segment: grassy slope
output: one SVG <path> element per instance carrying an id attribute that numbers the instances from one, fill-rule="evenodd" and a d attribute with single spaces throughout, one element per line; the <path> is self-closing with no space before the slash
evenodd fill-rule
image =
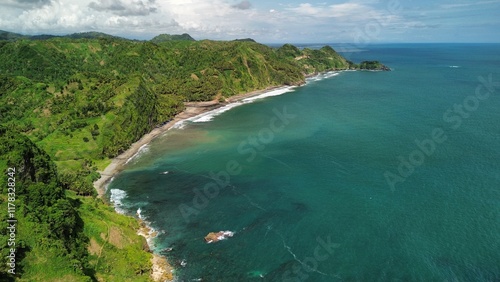
<path id="1" fill-rule="evenodd" d="M 75 199 L 79 204 L 78 210 L 84 222 L 84 234 L 89 237 L 90 241 L 89 248 L 90 255 L 89 262 L 96 272 L 96 278 L 105 281 L 149 281 L 149 273 L 151 266 L 151 255 L 143 250 L 147 250 L 147 244 L 144 238 L 136 234 L 136 230 L 140 228 L 136 219 L 130 217 L 117 214 L 112 207 L 101 202 L 88 197 L 78 197 L 73 193 L 69 191 L 69 197 Z"/>
<path id="2" fill-rule="evenodd" d="M 95 278 L 99 281 L 151 281 L 149 277 L 152 255 L 146 251 L 147 244 L 144 238 L 136 234 L 139 225 L 136 219 L 126 216 L 117 214 L 112 207 L 90 197 L 84 197 L 76 196 L 74 192 L 68 191 L 68 197 L 73 200 L 84 223 L 84 233 L 89 239 L 89 263 L 95 272 Z M 62 282 L 81 281 L 92 281 L 89 277 L 80 272 L 75 270 L 71 261 L 68 257 L 61 255 L 56 246 L 48 246 L 51 240 L 40 236 L 40 225 L 23 216 L 19 210 L 17 214 L 18 226 L 16 237 L 18 242 L 23 239 L 25 245 L 31 248 L 23 257 L 22 263 L 17 264 L 17 270 L 23 275 L 16 281 L 58 281 Z M 0 198 L 0 210 L 7 210 L 7 198 L 3 194 Z M 7 277 L 0 273 L 0 281 L 9 281 Z"/>
<path id="3" fill-rule="evenodd" d="M 75 192 L 67 190 L 64 194 L 57 177 L 57 172 L 50 158 L 34 144 L 19 134 L 6 133 L 4 129 L 0 128 L 0 170 L 2 174 L 0 184 L 3 189 L 0 198 L 0 209 L 7 211 L 8 199 L 7 192 L 7 167 L 16 167 L 16 174 L 11 176 L 16 178 L 15 192 L 16 244 L 16 271 L 19 275 L 15 277 L 6 274 L 7 268 L 3 263 L 0 267 L 0 281 L 150 281 L 151 254 L 147 252 L 147 244 L 144 238 L 136 234 L 139 224 L 134 218 L 117 214 L 112 207 L 95 198 L 78 196 Z M 7 225 L 7 212 L 0 213 L 0 240 L 6 243 L 8 238 Z M 69 210 L 63 213 L 57 205 L 61 201 L 70 205 Z M 75 210 L 77 214 L 75 220 L 65 222 L 65 218 L 73 218 L 71 210 Z M 2 258 L 8 254 L 8 248 L 1 248 Z M 83 250 L 79 250 L 72 244 L 76 241 L 79 246 L 83 244 Z M 62 221 L 63 232 L 57 231 L 62 226 L 56 221 Z"/>

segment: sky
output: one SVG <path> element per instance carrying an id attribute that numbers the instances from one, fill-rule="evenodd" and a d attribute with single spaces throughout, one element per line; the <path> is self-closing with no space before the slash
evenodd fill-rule
<path id="1" fill-rule="evenodd" d="M 97 31 L 133 39 L 149 39 L 161 33 L 176 34 L 188 33 L 196 39 L 230 40 L 240 38 L 251 38 L 263 43 L 352 43 L 359 44 L 382 43 L 445 42 L 500 42 L 500 0 L 338 0 L 330 1 L 296 0 L 280 1 L 262 0 L 63 0 L 0 0 L 0 30 L 32 35 L 39 34 L 63 35 L 78 32 Z"/>

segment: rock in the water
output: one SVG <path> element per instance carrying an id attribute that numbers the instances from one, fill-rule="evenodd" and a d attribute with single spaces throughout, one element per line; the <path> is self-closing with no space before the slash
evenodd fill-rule
<path id="1" fill-rule="evenodd" d="M 218 241 L 226 239 L 233 236 L 234 234 L 233 232 L 229 231 L 221 231 L 217 232 L 210 232 L 206 237 L 205 235 L 205 240 L 207 243 L 211 243 L 218 242 Z"/>

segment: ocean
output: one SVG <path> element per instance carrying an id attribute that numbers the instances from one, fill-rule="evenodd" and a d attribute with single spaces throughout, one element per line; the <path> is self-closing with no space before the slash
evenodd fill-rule
<path id="1" fill-rule="evenodd" d="M 309 79 L 306 86 L 282 89 L 181 123 L 142 149 L 110 183 L 107 194 L 120 212 L 135 216 L 137 212 L 160 234 L 152 241 L 155 251 L 166 256 L 175 268 L 177 281 L 500 281 L 500 44 L 385 44 L 364 46 L 342 54 L 352 61 L 378 60 L 392 68 L 392 72 L 347 71 L 331 73 Z M 233 231 L 234 236 L 208 245 L 204 239 L 208 232 Z"/>

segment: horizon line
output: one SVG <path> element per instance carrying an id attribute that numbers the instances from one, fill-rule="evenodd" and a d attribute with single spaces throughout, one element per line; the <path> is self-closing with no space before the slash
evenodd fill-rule
<path id="1" fill-rule="evenodd" d="M 500 41 L 486 42 L 452 41 L 417 41 L 413 42 L 403 41 L 383 41 L 367 43 L 343 42 L 319 42 L 321 41 L 313 42 L 304 42 L 282 41 L 271 42 L 259 41 L 249 37 L 238 37 L 240 38 L 226 39 L 213 39 L 207 38 L 199 39 L 195 39 L 195 41 L 202 41 L 206 40 L 215 41 L 231 41 L 245 39 L 251 39 L 258 43 L 265 45 L 287 44 L 300 45 L 306 44 L 311 45 L 327 45 L 332 44 L 360 46 L 359 47 L 370 45 L 393 44 L 500 44 Z M 39 33 L 33 34 L 9 31 L 0 29 L 0 32 L 4 32 L 16 34 L 24 36 L 46 36 L 63 37 L 75 34 L 95 32 L 119 38 L 136 41 L 151 41 L 155 36 L 150 39 L 139 39 L 138 37 L 130 36 L 121 36 L 95 30 L 84 31 L 69 33 Z M 188 32 L 177 34 L 161 33 L 156 36 L 165 34 L 172 35 L 178 35 L 187 34 L 191 36 Z"/>

